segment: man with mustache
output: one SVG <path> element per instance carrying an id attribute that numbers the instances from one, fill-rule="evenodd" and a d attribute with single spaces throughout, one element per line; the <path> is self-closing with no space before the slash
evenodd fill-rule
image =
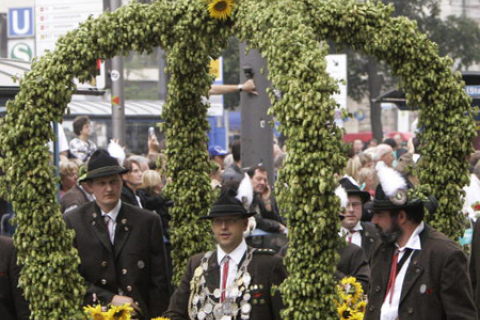
<path id="1" fill-rule="evenodd" d="M 84 179 L 89 185 L 95 197 L 95 201 L 90 202 L 64 214 L 67 226 L 75 231 L 74 245 L 77 249 L 81 260 L 80 273 L 85 280 L 87 289 L 84 299 L 84 305 L 120 305 L 129 304 L 134 310 L 133 319 L 148 319 L 160 316 L 167 309 L 169 298 L 169 286 L 167 276 L 167 266 L 160 217 L 156 214 L 125 203 L 120 200 L 122 185 L 122 177 L 128 170 L 118 164 L 117 160 L 109 155 L 106 150 L 96 150 L 88 162 L 88 172 Z"/>
<path id="2" fill-rule="evenodd" d="M 371 274 L 365 320 L 426 319 L 477 319 L 477 314 L 473 299 L 473 295 L 467 269 L 467 258 L 456 243 L 423 222 L 424 209 L 433 207 L 434 199 L 430 198 L 430 203 L 413 198 L 408 190 L 414 187 L 406 179 L 393 169 L 383 165 L 378 172 L 380 183 L 376 190 L 374 202 L 365 206 L 374 211 L 372 221 L 380 231 L 382 243 L 373 254 L 371 261 Z"/>

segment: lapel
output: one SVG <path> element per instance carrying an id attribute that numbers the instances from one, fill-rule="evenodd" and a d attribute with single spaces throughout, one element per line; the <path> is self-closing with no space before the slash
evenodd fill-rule
<path id="1" fill-rule="evenodd" d="M 217 251 L 215 250 L 209 260 L 208 265 L 207 273 L 205 276 L 207 284 L 207 286 L 211 293 L 216 289 L 220 288 L 220 267 L 217 262 Z"/>
<path id="2" fill-rule="evenodd" d="M 420 234 L 420 239 L 422 250 L 415 250 L 412 255 L 410 264 L 406 272 L 402 287 L 402 290 L 400 300 L 400 305 L 418 279 L 424 272 L 424 268 L 421 264 L 422 260 L 421 261 L 422 256 L 421 254 L 424 249 L 425 251 L 425 242 L 426 242 L 430 232 L 429 227 L 425 224 L 424 230 Z"/>
<path id="3" fill-rule="evenodd" d="M 125 244 L 132 229 L 131 225 L 131 221 L 129 221 L 127 211 L 126 213 L 125 207 L 122 202 L 121 208 L 117 217 L 116 224 L 114 243 L 114 251 L 115 259 L 117 258 Z"/>
<path id="4" fill-rule="evenodd" d="M 379 263 L 379 266 L 382 274 L 380 288 L 382 288 L 383 292 L 382 294 L 382 298 L 384 298 L 386 294 L 386 291 L 390 274 L 391 267 L 395 246 L 393 245 L 384 246 L 378 250 L 382 250 L 382 257 Z"/>
<path id="5" fill-rule="evenodd" d="M 100 209 L 94 201 L 92 212 L 88 213 L 88 218 L 91 225 L 97 237 L 105 248 L 112 252 L 112 245 L 108 233 L 108 231 L 103 221 Z"/>

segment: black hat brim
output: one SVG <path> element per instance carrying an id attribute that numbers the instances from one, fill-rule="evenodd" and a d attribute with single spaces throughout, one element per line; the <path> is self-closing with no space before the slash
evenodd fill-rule
<path id="1" fill-rule="evenodd" d="M 254 213 L 256 212 L 248 212 L 239 204 L 222 204 L 220 205 L 216 205 L 211 208 L 208 215 L 207 216 L 203 216 L 199 218 L 201 220 L 217 218 L 221 217 L 234 216 L 240 216 L 246 218 L 248 218 L 256 214 Z"/>
<path id="2" fill-rule="evenodd" d="M 397 205 L 388 200 L 379 200 L 375 199 L 375 200 L 364 205 L 364 209 L 375 212 L 380 211 L 387 210 L 385 211 L 396 210 L 407 210 L 409 209 L 423 207 L 424 203 L 421 201 L 416 201 L 408 202 L 403 205 Z"/>
<path id="3" fill-rule="evenodd" d="M 126 168 L 119 166 L 110 166 L 108 167 L 102 167 L 89 172 L 87 172 L 86 176 L 80 181 L 79 179 L 79 182 L 84 182 L 92 180 L 96 178 L 99 178 L 113 175 L 118 174 L 124 174 L 130 171 Z"/>
<path id="4" fill-rule="evenodd" d="M 370 193 L 364 191 L 350 190 L 346 190 L 348 196 L 359 196 L 364 204 L 369 201 L 370 201 L 371 198 Z"/>

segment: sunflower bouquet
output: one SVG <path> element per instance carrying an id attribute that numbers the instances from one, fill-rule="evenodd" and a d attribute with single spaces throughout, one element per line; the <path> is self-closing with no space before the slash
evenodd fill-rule
<path id="1" fill-rule="evenodd" d="M 102 307 L 101 305 L 97 305 L 94 307 L 90 306 L 84 307 L 84 311 L 87 316 L 89 320 L 130 320 L 134 310 L 129 304 L 125 304 L 121 306 L 115 306 L 111 305 L 107 311 L 107 307 Z M 170 320 L 170 319 L 162 317 L 158 317 L 151 320 Z"/>
<path id="2" fill-rule="evenodd" d="M 339 297 L 339 301 L 337 301 L 337 311 L 339 315 L 341 320 L 363 320 L 366 306 L 366 302 L 364 298 L 363 290 L 360 283 L 358 283 L 354 277 L 348 277 L 341 280 L 341 281 L 337 286 L 337 292 Z"/>

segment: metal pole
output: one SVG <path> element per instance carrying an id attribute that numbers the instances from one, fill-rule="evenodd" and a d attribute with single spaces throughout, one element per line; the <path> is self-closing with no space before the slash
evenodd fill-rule
<path id="1" fill-rule="evenodd" d="M 123 56 L 115 56 L 112 60 L 112 68 L 110 74 L 112 82 L 112 92 L 111 96 L 112 108 L 112 127 L 113 139 L 117 139 L 120 145 L 125 146 L 126 144 L 125 106 L 124 85 L 124 73 Z M 112 12 L 121 7 L 121 0 L 110 0 L 111 10 Z"/>
<path id="2" fill-rule="evenodd" d="M 267 169 L 270 184 L 273 185 L 274 181 L 273 168 L 273 129 L 271 125 L 273 120 L 271 116 L 267 115 L 267 110 L 271 105 L 266 90 L 271 85 L 266 76 L 260 73 L 261 69 L 267 70 L 267 64 L 266 60 L 262 58 L 257 50 L 250 50 L 249 54 L 245 55 L 246 43 L 240 43 L 240 64 L 241 68 L 240 75 L 241 84 L 249 78 L 253 77 L 259 95 L 258 96 L 247 93 L 241 93 L 240 97 L 241 115 L 241 155 L 242 167 L 251 167 L 260 164 L 264 165 Z"/>

